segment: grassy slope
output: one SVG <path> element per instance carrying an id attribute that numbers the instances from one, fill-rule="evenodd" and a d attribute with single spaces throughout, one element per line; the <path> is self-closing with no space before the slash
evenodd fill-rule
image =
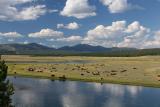
<path id="1" fill-rule="evenodd" d="M 20 56 L 3 56 L 3 58 L 7 61 L 19 62 L 24 61 L 35 62 L 33 61 L 42 62 L 56 62 L 77 61 L 90 61 L 90 63 L 82 64 L 68 64 L 64 63 L 58 64 L 33 64 L 29 63 L 25 64 L 8 64 L 9 66 L 9 74 L 14 76 L 16 71 L 16 75 L 33 77 L 49 78 L 53 79 L 53 78 L 57 79 L 63 75 L 65 75 L 67 79 L 74 80 L 90 81 L 95 82 L 104 82 L 119 83 L 123 84 L 140 85 L 147 86 L 160 87 L 160 66 L 159 68 L 160 62 L 160 56 L 152 57 L 154 56 L 138 57 L 130 57 L 132 58 L 124 57 L 73 57 L 40 57 Z M 30 72 L 26 69 L 35 67 L 36 71 L 32 72 Z M 100 75 L 93 75 L 93 73 L 98 73 L 96 72 L 100 72 Z M 80 67 L 79 71 L 76 66 L 80 66 Z M 44 72 L 36 72 L 40 70 Z M 51 77 L 54 73 L 55 77 Z M 86 69 L 88 70 L 82 70 L 82 68 Z M 120 72 L 124 70 L 127 70 L 124 72 Z M 112 74 L 117 74 L 115 75 L 110 75 Z M 52 68 L 57 68 L 55 69 L 57 70 L 53 69 Z"/>

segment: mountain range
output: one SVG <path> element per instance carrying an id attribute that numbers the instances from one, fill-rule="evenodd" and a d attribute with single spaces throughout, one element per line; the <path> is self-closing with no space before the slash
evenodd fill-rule
<path id="1" fill-rule="evenodd" d="M 34 43 L 24 44 L 20 44 L 14 43 L 16 44 L 0 44 L 0 54 L 20 54 L 37 55 L 78 55 L 95 56 L 111 56 L 116 55 L 114 56 L 129 55 L 136 55 L 140 54 L 140 55 L 145 53 L 147 55 L 158 55 L 160 54 L 160 50 L 159 48 L 153 49 L 145 49 L 127 48 L 122 48 L 114 47 L 108 48 L 100 46 L 94 46 L 86 44 L 78 44 L 74 46 L 66 46 L 59 48 L 58 49 L 49 47 Z"/>

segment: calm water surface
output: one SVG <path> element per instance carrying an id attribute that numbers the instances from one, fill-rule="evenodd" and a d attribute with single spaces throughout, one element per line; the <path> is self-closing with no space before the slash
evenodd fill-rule
<path id="1" fill-rule="evenodd" d="M 116 85 L 114 84 L 104 84 L 102 85 L 98 83 L 93 83 L 69 81 L 61 82 L 63 81 L 53 81 L 46 79 L 41 79 L 25 78 L 19 77 L 15 78 L 13 77 L 9 77 L 9 79 L 14 85 L 15 89 L 15 93 L 13 96 L 13 102 L 16 107 L 160 107 L 160 89 L 156 88 L 149 88 L 137 86 Z"/>
<path id="2" fill-rule="evenodd" d="M 81 64 L 94 63 L 94 61 L 82 60 L 74 60 L 70 61 L 46 61 L 48 62 L 44 61 L 7 61 L 8 64 Z"/>

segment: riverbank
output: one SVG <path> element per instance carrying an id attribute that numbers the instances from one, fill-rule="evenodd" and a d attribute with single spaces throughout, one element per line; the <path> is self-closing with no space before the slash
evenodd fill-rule
<path id="1" fill-rule="evenodd" d="M 160 87 L 160 56 L 156 56 L 154 57 L 150 56 L 140 57 L 129 57 L 131 58 L 125 57 L 73 57 L 41 57 L 21 56 L 3 56 L 3 58 L 7 61 L 13 63 L 8 63 L 9 69 L 9 75 L 41 78 L 47 78 L 52 80 L 57 79 L 66 80 L 87 81 L 91 82 L 108 83 L 112 83 L 130 85 L 148 86 L 151 87 Z M 25 61 L 25 63 L 20 63 L 21 61 Z M 34 63 L 36 62 L 34 61 L 40 62 L 42 63 Z"/>

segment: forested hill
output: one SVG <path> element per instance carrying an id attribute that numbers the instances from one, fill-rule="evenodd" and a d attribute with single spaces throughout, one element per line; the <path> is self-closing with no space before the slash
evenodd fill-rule
<path id="1" fill-rule="evenodd" d="M 0 44 L 0 54 L 9 54 L 32 55 L 43 55 L 60 56 L 72 56 L 70 55 L 79 56 L 136 56 L 153 55 L 160 55 L 160 48 L 145 49 L 127 48 L 119 48 L 117 47 L 107 48 L 100 46 L 93 46 L 85 44 L 80 44 L 73 46 L 65 46 L 57 49 L 49 47 L 34 43 L 29 43 L 31 44 Z"/>

